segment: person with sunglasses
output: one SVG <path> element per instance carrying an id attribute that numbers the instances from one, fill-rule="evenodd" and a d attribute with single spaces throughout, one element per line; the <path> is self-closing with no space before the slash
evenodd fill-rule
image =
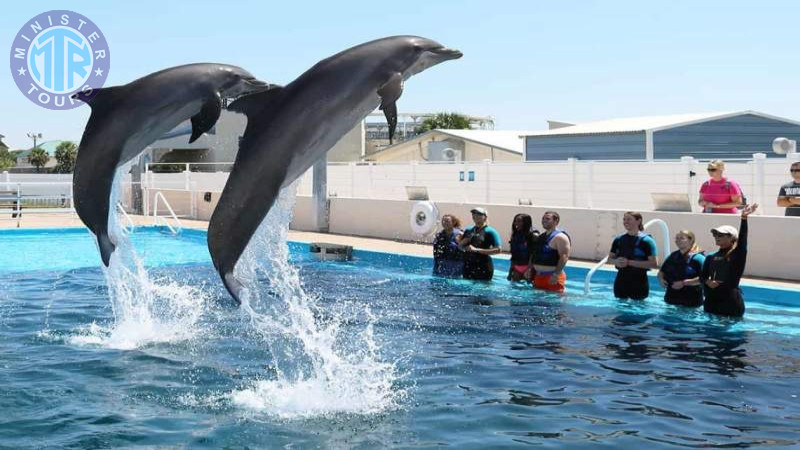
<path id="1" fill-rule="evenodd" d="M 724 176 L 725 164 L 721 159 L 710 161 L 707 168 L 710 178 L 701 185 L 698 204 L 704 208 L 704 212 L 709 213 L 724 213 L 735 214 L 738 206 L 742 204 L 743 197 L 741 188 L 735 181 L 726 179 Z"/>
<path id="2" fill-rule="evenodd" d="M 777 205 L 786 208 L 785 212 L 785 216 L 789 216 L 800 217 L 800 161 L 792 163 L 790 170 L 793 180 L 790 182 L 785 184 L 780 188 L 777 201 Z"/>
<path id="3" fill-rule="evenodd" d="M 710 230 L 720 250 L 707 256 L 704 262 L 700 276 L 705 296 L 704 309 L 707 313 L 733 317 L 743 317 L 745 310 L 745 306 L 739 283 L 745 269 L 747 253 L 748 216 L 757 209 L 758 204 L 747 205 L 742 211 L 739 230 L 729 225 L 723 225 Z"/>

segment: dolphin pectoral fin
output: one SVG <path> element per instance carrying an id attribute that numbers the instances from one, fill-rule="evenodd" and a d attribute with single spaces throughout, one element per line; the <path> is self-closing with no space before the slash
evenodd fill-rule
<path id="1" fill-rule="evenodd" d="M 270 85 L 275 87 L 272 87 L 268 90 L 247 95 L 241 97 L 228 105 L 227 110 L 247 115 L 249 117 L 258 113 L 270 107 L 270 104 L 276 101 L 283 89 L 282 87 L 275 85 Z"/>
<path id="2" fill-rule="evenodd" d="M 110 258 L 115 249 L 115 245 L 111 241 L 109 236 L 106 232 L 102 232 L 97 235 L 98 246 L 101 254 L 101 258 L 105 266 L 108 267 L 110 263 Z"/>
<path id="3" fill-rule="evenodd" d="M 387 83 L 376 91 L 381 98 L 381 104 L 379 109 L 383 110 L 385 116 L 389 127 L 389 134 L 390 146 L 393 142 L 393 138 L 397 124 L 397 109 L 396 102 L 401 96 L 403 89 L 403 80 L 402 76 L 399 72 L 392 75 Z"/>
<path id="4" fill-rule="evenodd" d="M 204 133 L 210 130 L 218 120 L 221 114 L 222 105 L 222 101 L 218 93 L 203 104 L 199 113 L 195 115 L 191 118 L 192 128 L 192 133 L 188 143 L 192 143 Z"/>

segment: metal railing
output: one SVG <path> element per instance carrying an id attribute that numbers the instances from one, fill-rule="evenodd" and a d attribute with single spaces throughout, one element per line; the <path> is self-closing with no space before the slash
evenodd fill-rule
<path id="1" fill-rule="evenodd" d="M 161 221 L 170 231 L 173 235 L 177 235 L 182 229 L 182 223 L 164 196 L 162 192 L 158 191 L 154 197 L 152 213 L 153 213 L 153 225 L 159 225 Z M 176 227 L 171 226 L 164 216 L 160 216 L 158 213 L 158 209 L 159 201 L 163 202 L 164 206 L 166 207 L 172 218 L 176 222 Z"/>
<path id="2" fill-rule="evenodd" d="M 652 226 L 658 225 L 662 233 L 663 253 L 662 259 L 668 257 L 671 252 L 670 236 L 667 223 L 661 219 L 653 219 L 644 224 L 643 228 L 646 230 Z M 595 272 L 601 267 L 608 262 L 608 255 L 607 255 L 590 269 L 585 278 L 584 283 L 584 293 L 587 294 L 591 291 L 591 280 Z"/>
<path id="3" fill-rule="evenodd" d="M 128 225 L 127 227 L 125 226 L 122 227 L 123 232 L 127 234 L 133 233 L 135 229 L 135 225 L 132 219 L 129 214 L 125 211 L 124 207 L 121 202 L 117 202 L 116 207 L 120 214 L 121 213 Z"/>

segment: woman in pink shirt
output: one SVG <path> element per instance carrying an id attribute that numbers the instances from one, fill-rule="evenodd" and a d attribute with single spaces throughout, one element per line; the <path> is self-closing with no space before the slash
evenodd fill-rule
<path id="1" fill-rule="evenodd" d="M 734 181 L 726 179 L 723 175 L 725 166 L 722 160 L 717 159 L 709 162 L 707 169 L 711 178 L 703 183 L 700 189 L 699 204 L 704 208 L 704 212 L 709 213 L 737 213 L 737 206 L 742 205 L 742 191 L 738 184 Z"/>

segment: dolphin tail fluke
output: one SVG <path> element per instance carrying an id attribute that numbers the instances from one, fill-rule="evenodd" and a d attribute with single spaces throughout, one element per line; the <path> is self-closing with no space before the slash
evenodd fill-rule
<path id="1" fill-rule="evenodd" d="M 108 267 L 110 263 L 110 258 L 115 249 L 115 245 L 111 241 L 107 233 L 98 233 L 97 238 L 98 244 L 100 251 L 102 260 L 105 266 Z"/>
<path id="2" fill-rule="evenodd" d="M 229 272 L 225 273 L 221 271 L 220 274 L 224 285 L 235 301 L 237 305 L 241 305 L 241 294 L 244 287 L 234 276 L 233 272 Z"/>

